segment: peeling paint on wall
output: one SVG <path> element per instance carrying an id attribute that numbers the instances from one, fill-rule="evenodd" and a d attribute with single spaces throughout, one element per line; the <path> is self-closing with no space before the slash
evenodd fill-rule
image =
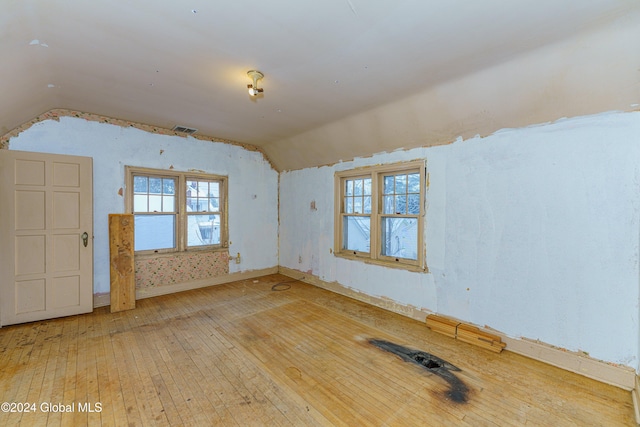
<path id="1" fill-rule="evenodd" d="M 124 213 L 126 190 L 124 169 L 126 165 L 159 169 L 174 169 L 184 171 L 194 169 L 229 177 L 229 236 L 233 243 L 228 248 L 234 253 L 241 252 L 243 257 L 241 264 L 232 263 L 227 268 L 229 273 L 272 268 L 278 265 L 278 215 L 276 202 L 278 195 L 278 174 L 259 151 L 246 149 L 242 146 L 175 135 L 150 132 L 130 126 L 69 116 L 57 116 L 52 119 L 35 122 L 7 140 L 9 149 L 93 157 L 94 187 L 94 293 L 109 292 L 109 263 L 107 218 L 109 213 Z M 252 194 L 259 196 L 255 199 L 251 198 Z M 214 274 L 220 271 L 216 266 Z"/>
<path id="2" fill-rule="evenodd" d="M 169 129 L 120 119 L 112 118 L 95 114 L 65 109 L 54 109 L 46 112 L 14 129 L 0 136 L 0 149 L 8 148 L 9 139 L 18 135 L 36 124 L 46 120 L 58 120 L 62 117 L 71 117 L 80 118 L 89 121 L 112 124 L 117 126 L 134 128 L 161 135 L 172 135 L 176 136 L 187 137 L 186 134 Z M 261 148 L 252 145 L 229 140 L 201 135 L 189 135 L 189 137 L 205 141 L 222 143 L 239 146 L 247 150 L 260 152 L 269 163 L 271 167 L 275 169 L 271 161 Z M 53 87 L 56 85 L 51 85 L 48 87 Z"/>
<path id="3" fill-rule="evenodd" d="M 490 325 L 514 338 L 527 337 L 573 351 L 589 352 L 590 357 L 638 369 L 640 327 L 638 323 L 640 228 L 640 112 L 596 114 L 518 129 L 506 129 L 484 138 L 461 139 L 449 145 L 383 153 L 326 167 L 284 172 L 280 174 L 280 267 L 308 272 L 326 282 L 398 304 L 454 317 L 476 325 Z M 333 246 L 334 172 L 380 163 L 394 163 L 418 158 L 427 159 L 429 179 L 425 236 L 429 273 L 417 273 L 339 258 L 326 249 Z M 309 200 L 316 200 L 317 212 L 309 211 Z"/>

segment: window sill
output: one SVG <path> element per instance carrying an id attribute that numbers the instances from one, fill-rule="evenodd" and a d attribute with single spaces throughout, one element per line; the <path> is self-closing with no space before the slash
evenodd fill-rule
<path id="1" fill-rule="evenodd" d="M 426 266 L 423 267 L 416 265 L 399 262 L 395 262 L 384 260 L 374 259 L 367 257 L 344 253 L 334 252 L 334 255 L 337 257 L 355 261 L 359 261 L 366 264 L 377 265 L 385 267 L 406 270 L 411 272 L 426 273 L 430 272 Z"/>
<path id="2" fill-rule="evenodd" d="M 230 250 L 226 247 L 221 247 L 219 248 L 203 248 L 195 249 L 180 251 L 173 251 L 151 252 L 146 251 L 142 253 L 136 252 L 134 253 L 134 257 L 138 259 L 172 257 L 190 254 L 200 253 L 215 252 L 227 252 Z"/>

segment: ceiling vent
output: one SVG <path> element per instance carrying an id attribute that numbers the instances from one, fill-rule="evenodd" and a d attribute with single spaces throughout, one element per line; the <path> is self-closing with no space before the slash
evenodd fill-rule
<path id="1" fill-rule="evenodd" d="M 178 132 L 189 134 L 193 134 L 197 132 L 197 129 L 177 125 L 172 128 L 173 131 Z"/>

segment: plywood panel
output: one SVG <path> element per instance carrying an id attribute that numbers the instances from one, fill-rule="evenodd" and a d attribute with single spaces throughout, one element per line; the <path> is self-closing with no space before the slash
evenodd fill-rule
<path id="1" fill-rule="evenodd" d="M 134 219 L 132 214 L 109 214 L 110 263 L 111 307 L 111 312 L 116 312 L 135 308 L 135 279 L 134 256 Z"/>

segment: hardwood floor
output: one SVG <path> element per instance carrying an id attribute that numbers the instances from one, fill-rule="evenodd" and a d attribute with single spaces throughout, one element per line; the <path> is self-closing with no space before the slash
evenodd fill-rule
<path id="1" fill-rule="evenodd" d="M 0 402 L 32 405 L 33 412 L 0 413 L 0 425 L 116 425 L 321 426 L 325 425 L 472 426 L 574 425 L 621 426 L 635 425 L 630 393 L 509 352 L 498 354 L 431 332 L 424 324 L 276 274 L 257 281 L 250 280 L 137 301 L 136 310 L 110 314 L 107 306 L 91 314 L 0 328 Z M 382 340 L 437 356 L 461 370 L 447 370 L 441 362 L 428 368 L 372 345 L 369 339 Z M 454 402 L 450 390 L 457 384 L 455 378 L 463 385 L 464 401 Z"/>

